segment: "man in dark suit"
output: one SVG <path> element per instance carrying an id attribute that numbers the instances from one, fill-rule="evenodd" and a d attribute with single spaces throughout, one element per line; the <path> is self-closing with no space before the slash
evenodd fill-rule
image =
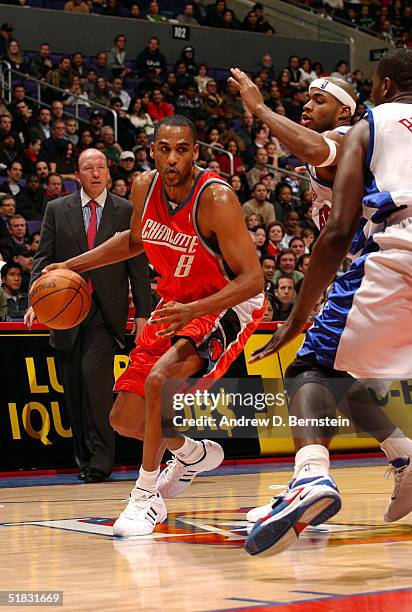
<path id="1" fill-rule="evenodd" d="M 99 482 L 106 479 L 111 472 L 114 459 L 114 433 L 109 422 L 109 415 L 113 401 L 113 362 L 116 346 L 122 346 L 128 310 L 128 290 L 130 281 L 136 312 L 136 333 L 140 332 L 151 310 L 148 269 L 146 257 L 141 255 L 117 264 L 100 268 L 84 275 L 92 292 L 92 302 L 90 311 L 83 323 L 69 330 L 51 331 L 51 344 L 56 350 L 59 369 L 65 391 L 65 402 L 72 428 L 75 456 L 80 469 L 79 477 L 88 482 Z M 52 262 L 60 262 L 86 251 L 102 243 L 119 232 L 129 229 L 133 207 L 130 202 L 107 192 L 106 186 L 109 174 L 106 157 L 97 149 L 88 149 L 80 155 L 77 177 L 82 186 L 82 191 L 50 201 L 46 209 L 41 232 L 40 244 L 33 263 L 32 282 L 40 275 L 43 268 Z M 36 317 L 30 308 L 25 318 L 26 323 L 29 327 Z"/>

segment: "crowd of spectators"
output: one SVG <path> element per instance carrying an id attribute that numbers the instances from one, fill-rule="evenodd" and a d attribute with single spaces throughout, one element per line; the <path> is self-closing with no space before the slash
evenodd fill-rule
<path id="1" fill-rule="evenodd" d="M 139 173 L 154 168 L 148 149 L 156 123 L 166 116 L 179 113 L 192 119 L 197 128 L 200 145 L 199 165 L 211 169 L 225 178 L 237 193 L 250 234 L 262 263 L 267 284 L 268 306 L 274 311 L 265 315 L 284 321 L 299 288 L 317 232 L 311 217 L 312 203 L 307 177 L 289 173 L 302 164 L 271 134 L 267 125 L 259 122 L 244 108 L 240 97 L 226 78 L 216 79 L 207 65 L 198 61 L 194 46 L 185 46 L 177 62 L 171 66 L 162 52 L 158 39 L 152 36 L 133 62 L 127 60 L 127 39 L 118 33 L 109 49 L 98 51 L 95 58 L 87 58 L 79 51 L 56 59 L 49 44 L 44 42 L 35 53 L 25 53 L 13 35 L 14 27 L 7 23 L 0 27 L 0 38 L 5 44 L 3 55 L 10 61 L 10 48 L 19 50 L 20 56 L 14 64 L 20 71 L 41 79 L 44 103 L 39 104 L 27 93 L 25 77 L 13 82 L 11 102 L 0 101 L 0 250 L 3 290 L 0 297 L 0 319 L 20 320 L 27 304 L 28 277 L 45 207 L 49 201 L 78 189 L 75 172 L 77 158 L 83 150 L 93 146 L 104 152 L 110 167 L 110 190 L 118 196 L 129 197 L 132 180 Z M 315 77 L 328 75 L 320 63 L 293 55 L 282 70 L 276 72 L 271 55 L 265 54 L 250 74 L 263 93 L 267 105 L 275 112 L 298 122 L 308 95 L 308 86 Z M 358 107 L 354 120 L 358 119 L 370 104 L 371 83 L 358 69 L 350 73 L 348 63 L 341 60 L 333 73 L 351 82 L 357 91 Z M 75 97 L 79 95 L 87 113 L 81 121 L 69 114 Z M 93 107 L 95 100 L 108 108 Z M 117 140 L 116 135 L 113 110 L 117 119 Z M 233 166 L 226 152 L 233 155 Z M 48 83 L 61 89 L 48 88 Z"/>

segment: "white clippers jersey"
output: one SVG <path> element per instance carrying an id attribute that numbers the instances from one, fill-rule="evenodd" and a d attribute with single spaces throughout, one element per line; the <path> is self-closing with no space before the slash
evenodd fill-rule
<path id="1" fill-rule="evenodd" d="M 318 228 L 322 230 L 327 221 L 332 204 L 332 195 L 333 183 L 326 182 L 316 176 L 316 168 L 308 164 L 306 164 L 310 177 L 312 196 L 313 209 L 312 216 L 313 220 Z M 340 134 L 344 135 L 352 126 L 340 126 L 332 130 Z"/>

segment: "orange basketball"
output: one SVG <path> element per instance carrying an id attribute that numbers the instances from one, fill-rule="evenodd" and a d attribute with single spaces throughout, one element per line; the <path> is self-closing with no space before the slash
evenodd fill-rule
<path id="1" fill-rule="evenodd" d="M 62 268 L 53 270 L 43 275 L 34 282 L 30 291 L 31 303 L 38 321 L 53 329 L 69 329 L 81 323 L 87 315 L 90 309 L 91 299 L 87 284 L 81 276 L 73 271 Z"/>

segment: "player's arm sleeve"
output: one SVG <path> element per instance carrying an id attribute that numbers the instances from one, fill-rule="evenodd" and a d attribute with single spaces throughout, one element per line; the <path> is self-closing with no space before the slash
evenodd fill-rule
<path id="1" fill-rule="evenodd" d="M 151 296 L 149 270 L 147 257 L 144 252 L 139 255 L 131 258 L 126 261 L 126 263 L 135 309 L 135 317 L 149 318 L 152 309 L 151 306 Z"/>
<path id="2" fill-rule="evenodd" d="M 40 240 L 38 249 L 34 257 L 30 282 L 30 286 L 40 275 L 43 268 L 51 263 L 55 262 L 55 244 L 56 238 L 55 215 L 54 207 L 49 203 L 46 208 L 41 228 Z"/>

